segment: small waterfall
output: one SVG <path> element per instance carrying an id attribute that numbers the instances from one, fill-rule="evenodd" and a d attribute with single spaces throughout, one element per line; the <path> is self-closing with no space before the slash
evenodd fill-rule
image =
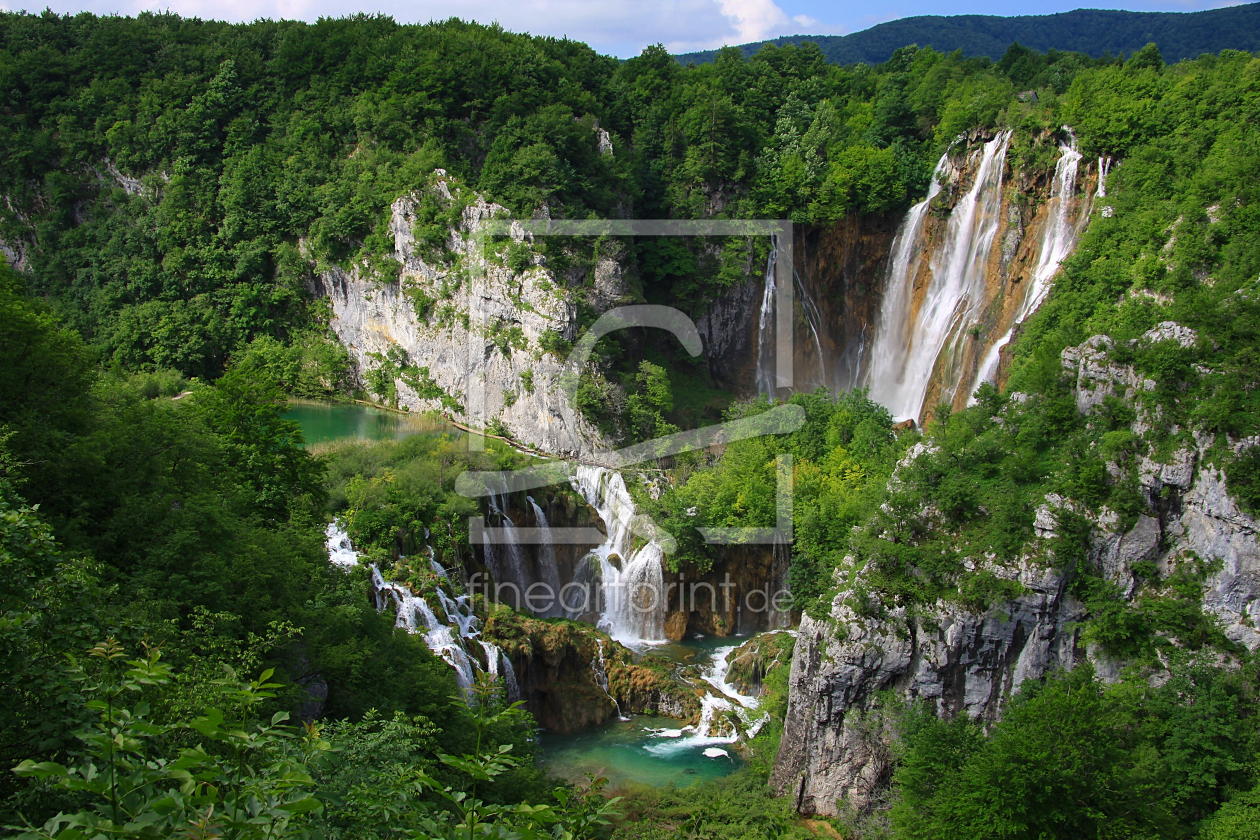
<path id="1" fill-rule="evenodd" d="M 607 664 L 601 639 L 596 636 L 597 652 L 591 663 L 591 667 L 597 683 L 616 708 L 618 717 L 623 720 L 629 720 L 622 713 L 621 707 L 615 697 L 611 694 L 607 669 Z"/>
<path id="2" fill-rule="evenodd" d="M 809 385 L 816 386 L 829 387 L 827 372 L 827 356 L 824 351 L 821 336 L 823 332 L 823 318 L 818 308 L 801 279 L 794 265 L 793 270 L 794 286 L 797 294 L 796 299 L 800 302 L 802 315 L 806 325 L 809 329 L 813 347 L 816 357 L 817 375 Z"/>
<path id="3" fill-rule="evenodd" d="M 961 363 L 969 330 L 977 321 L 986 302 L 987 264 L 1000 223 L 1001 191 L 1010 131 L 1003 131 L 972 156 L 976 173 L 970 189 L 956 204 L 947 223 L 944 241 L 934 249 L 929 262 L 930 276 L 921 304 L 914 309 L 914 282 L 919 263 L 914 254 L 925 249 L 914 240 L 921 240 L 926 204 L 916 205 L 898 237 L 906 240 L 896 244 L 887 281 L 869 380 L 871 397 L 885 405 L 898 418 L 920 419 L 934 372 L 942 381 L 941 401 L 951 401 L 963 374 Z M 943 157 L 932 180 L 937 192 L 942 170 L 950 165 Z"/>
<path id="4" fill-rule="evenodd" d="M 560 595 L 562 584 L 554 544 L 551 538 L 549 524 L 544 512 L 531 495 L 526 497 L 533 511 L 536 526 L 542 533 L 538 548 L 538 560 L 541 582 L 547 586 L 551 605 L 543 612 L 543 617 L 563 617 L 565 612 L 564 608 L 560 601 Z"/>
<path id="5" fill-rule="evenodd" d="M 606 468 L 579 465 L 571 481 L 572 485 L 598 513 L 605 524 L 607 540 L 590 554 L 599 561 L 602 596 L 603 601 L 599 627 L 624 644 L 665 641 L 664 624 L 666 610 L 663 565 L 664 551 L 660 544 L 651 538 L 635 551 L 635 531 L 644 518 L 639 514 L 620 474 Z"/>
<path id="6" fill-rule="evenodd" d="M 523 591 L 528 585 L 528 581 L 524 571 L 525 562 L 523 552 L 515 536 L 515 522 L 508 516 L 506 504 L 499 510 L 506 547 L 507 566 L 506 571 L 509 580 Z"/>
<path id="7" fill-rule="evenodd" d="M 511 661 L 501 649 L 492 643 L 482 639 L 480 643 L 485 651 L 487 663 L 487 673 L 496 679 L 501 678 L 504 684 L 505 695 L 508 702 L 515 702 L 520 699 L 520 691 Z"/>
<path id="8" fill-rule="evenodd" d="M 1077 202 L 1075 194 L 1079 163 L 1082 157 L 1077 148 L 1074 134 L 1065 126 L 1068 142 L 1059 144 L 1060 152 L 1047 206 L 1047 216 L 1040 246 L 1038 263 L 1032 274 L 1019 309 L 1006 333 L 991 345 L 980 365 L 972 389 L 972 394 L 982 383 L 996 381 L 1001 349 L 1009 343 L 1015 328 L 1039 307 L 1049 292 L 1060 265 L 1075 249 L 1081 226 L 1074 217 Z M 1103 182 L 1100 176 L 1100 189 Z"/>
<path id="9" fill-rule="evenodd" d="M 769 585 L 774 588 L 769 594 L 770 603 L 769 607 L 773 608 L 774 599 L 778 593 L 788 591 L 788 573 L 790 566 L 790 552 L 788 547 L 785 543 L 775 542 L 772 547 L 772 579 Z M 771 629 L 785 629 L 789 627 L 791 622 L 790 610 L 774 609 L 770 623 Z"/>
<path id="10" fill-rule="evenodd" d="M 427 647 L 453 667 L 460 689 L 467 692 L 475 680 L 476 663 L 467 653 L 464 642 L 479 635 L 468 595 L 451 596 L 443 587 L 437 587 L 436 594 L 447 617 L 446 624 L 439 620 L 425 598 L 415 595 L 405 586 L 385 579 L 376 565 L 371 565 L 372 591 L 376 609 L 383 610 L 392 606 L 396 616 L 396 625 L 413 634 L 423 634 Z M 343 567 L 355 567 L 361 555 L 353 549 L 346 531 L 334 522 L 326 531 L 330 562 Z M 427 546 L 431 566 L 441 567 L 435 561 L 432 548 Z"/>
<path id="11" fill-rule="evenodd" d="M 522 699 L 518 682 L 515 673 L 513 664 L 506 654 L 500 651 L 501 669 L 505 684 L 508 702 L 516 702 Z"/>
<path id="12" fill-rule="evenodd" d="M 774 321 L 776 292 L 775 275 L 777 257 L 777 237 L 773 237 L 765 271 L 763 296 L 758 323 L 758 350 L 756 374 L 756 393 L 774 398 L 776 392 L 775 348 L 774 337 Z"/>
<path id="13" fill-rule="evenodd" d="M 353 550 L 348 533 L 341 526 L 337 521 L 329 523 L 325 531 L 326 540 L 325 545 L 331 563 L 347 569 L 352 569 L 358 565 L 359 554 Z"/>
<path id="14" fill-rule="evenodd" d="M 1103 157 L 1101 155 L 1098 160 L 1099 175 L 1097 188 L 1095 197 L 1106 197 L 1106 180 L 1108 176 L 1112 161 L 1110 156 Z"/>

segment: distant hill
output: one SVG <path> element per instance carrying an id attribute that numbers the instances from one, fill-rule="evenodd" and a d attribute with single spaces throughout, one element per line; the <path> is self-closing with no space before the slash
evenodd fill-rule
<path id="1" fill-rule="evenodd" d="M 996 61 L 1014 41 L 1042 52 L 1051 49 L 1082 52 L 1093 56 L 1131 54 L 1149 42 L 1156 42 L 1165 61 L 1172 62 L 1226 49 L 1260 52 L 1260 2 L 1246 5 L 1189 13 L 1139 12 L 1081 9 L 1052 15 L 1007 17 L 979 15 L 907 17 L 844 36 L 791 36 L 739 46 L 747 56 L 757 52 L 765 43 L 784 44 L 811 41 L 818 44 L 830 63 L 847 64 L 861 63 L 878 64 L 887 60 L 895 49 L 913 43 L 947 53 L 960 48 L 966 56 L 986 56 Z M 716 50 L 677 55 L 679 62 L 713 62 Z"/>

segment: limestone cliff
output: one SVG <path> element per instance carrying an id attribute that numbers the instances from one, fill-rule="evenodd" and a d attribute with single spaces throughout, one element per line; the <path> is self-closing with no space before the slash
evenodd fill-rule
<path id="1" fill-rule="evenodd" d="M 440 411 L 478 428 L 504 427 L 516 440 L 565 457 L 596 459 L 604 446 L 599 435 L 564 398 L 557 386 L 565 359 L 547 339 L 573 340 L 577 327 L 577 296 L 571 272 L 552 271 L 527 236 L 515 227 L 511 244 L 487 242 L 479 236 L 494 217 L 506 218 L 507 211 L 456 185 L 439 169 L 428 187 L 397 199 L 390 208 L 394 246 L 385 270 L 365 264 L 319 271 L 314 282 L 314 293 L 328 298 L 332 305 L 331 327 L 350 353 L 359 384 L 381 400 L 393 398 L 401 408 Z M 586 277 L 577 277 L 577 286 L 589 280 L 586 298 L 604 310 L 622 299 L 627 291 L 619 261 L 601 257 Z M 415 237 L 426 195 L 444 209 L 459 209 L 458 220 L 442 242 L 429 249 Z M 514 247 L 524 256 L 513 260 L 504 255 Z"/>
<path id="2" fill-rule="evenodd" d="M 1075 510 L 1090 522 L 1089 561 L 1128 598 L 1135 597 L 1135 565 L 1155 562 L 1164 576 L 1185 562 L 1206 561 L 1209 570 L 1201 591 L 1203 612 L 1216 617 L 1227 638 L 1252 650 L 1260 648 L 1260 521 L 1242 511 L 1227 491 L 1221 471 L 1208 462 L 1210 437 L 1195 435 L 1195 442 L 1157 459 L 1152 453 L 1131 455 L 1148 510 L 1125 529 L 1114 512 L 1083 510 L 1070 500 L 1050 493 L 1036 515 L 1036 535 L 1015 565 L 989 564 L 988 572 L 1022 583 L 1023 595 L 979 613 L 943 600 L 911 614 L 897 608 L 878 615 L 856 613 L 852 596 L 861 583 L 861 574 L 833 600 L 827 620 L 802 619 L 791 671 L 789 706 L 771 785 L 795 799 L 801 812 L 826 814 L 871 808 L 888 789 L 893 733 L 875 700 L 881 691 L 906 700 L 928 700 L 942 716 L 962 715 L 993 721 L 1022 682 L 1090 659 L 1103 679 L 1115 679 L 1119 666 L 1082 642 L 1079 626 L 1085 608 L 1070 595 L 1066 574 L 1055 569 L 1051 547 L 1061 509 Z M 1126 366 L 1108 363 L 1103 350 L 1110 340 L 1099 336 L 1062 352 L 1063 368 L 1077 378 L 1077 406 L 1084 415 L 1093 411 L 1107 393 L 1130 396 L 1153 387 Z M 1146 335 L 1145 340 L 1187 339 L 1176 324 L 1166 323 Z M 1150 420 L 1140 409 L 1132 427 L 1137 436 L 1149 428 Z M 926 450 L 921 444 L 908 458 Z"/>

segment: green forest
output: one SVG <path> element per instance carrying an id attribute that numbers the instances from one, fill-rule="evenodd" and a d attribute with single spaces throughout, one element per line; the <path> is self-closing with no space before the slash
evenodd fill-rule
<path id="1" fill-rule="evenodd" d="M 233 25 L 154 13 L 132 18 L 0 12 L 0 25 L 0 527 L 0 824 L 15 837 L 798 838 L 1190 838 L 1250 840 L 1260 837 L 1260 661 L 1201 607 L 1210 562 L 1135 568 L 1137 593 L 1128 599 L 1089 562 L 1089 511 L 1105 506 L 1130 525 L 1156 505 L 1139 491 L 1139 458 L 1198 445 L 1248 517 L 1260 514 L 1260 446 L 1240 446 L 1260 429 L 1260 56 L 1227 48 L 1168 64 L 1152 42 L 1126 56 L 1009 46 L 998 59 L 902 44 L 883 63 L 837 65 L 814 43 L 721 49 L 710 63 L 684 66 L 659 45 L 623 63 L 575 43 L 454 20 L 412 27 L 381 16 Z M 1117 160 L 1106 187 L 1111 215 L 1093 217 L 1045 303 L 1021 328 L 1003 390 L 985 385 L 962 412 L 941 405 L 922 429 L 905 430 L 864 392 L 794 394 L 804 427 L 662 462 L 669 485 L 654 498 L 631 483 L 636 501 L 678 543 L 669 570 L 708 570 L 721 559 L 695 528 L 775 525 L 776 455 L 792 455 L 796 496 L 788 578 L 795 611 L 825 623 L 838 594 L 858 617 L 921 616 L 946 603 L 983 615 L 1022 593 L 1021 583 L 983 569 L 1020 559 L 1034 535 L 1037 503 L 1054 492 L 1081 505 L 1058 518 L 1053 557 L 1081 608 L 1081 639 L 1126 666 L 1108 681 L 1087 665 L 1023 683 L 998 721 L 945 718 L 890 693 L 862 714 L 888 736 L 893 768 L 879 812 L 807 821 L 767 786 L 791 691 L 786 666 L 767 674 L 762 705 L 770 717 L 735 774 L 688 788 L 560 784 L 537 765 L 536 721 L 486 679 L 462 694 L 447 663 L 373 604 L 367 566 L 346 573 L 328 562 L 324 528 L 340 515 L 360 552 L 384 565 L 402 535 L 429 529 L 442 558 L 471 556 L 467 517 L 484 509 L 454 490 L 460 472 L 522 468 L 535 460 L 507 442 L 447 433 L 311 448 L 284 412 L 293 398 L 345 401 L 365 396 L 311 281 L 318 272 L 364 264 L 390 277 L 390 203 L 445 170 L 452 181 L 525 217 L 545 209 L 551 218 L 788 218 L 805 227 L 900 215 L 926 194 L 935 161 L 961 137 L 1011 129 L 1011 165 L 1047 176 L 1055 169 L 1054 131 L 1072 125 L 1083 155 Z M 582 413 L 614 440 L 629 442 L 771 410 L 771 401 L 723 393 L 670 342 L 604 339 L 577 395 Z M 627 238 L 620 247 L 635 276 L 635 302 L 671 304 L 693 316 L 765 265 L 766 241 L 732 237 L 707 241 Z M 1113 339 L 1107 357 L 1156 383 L 1134 404 L 1115 398 L 1082 417 L 1060 353 L 1100 333 Z M 546 247 L 554 265 L 590 260 L 592 245 L 558 240 Z M 1196 331 L 1193 345 L 1141 339 L 1165 320 Z M 582 283 L 566 291 L 585 329 L 600 315 Z M 433 204 L 421 221 L 441 233 L 460 216 Z M 595 131 L 609 131 L 614 154 L 600 154 Z M 1141 437 L 1130 431 L 1138 411 L 1152 420 Z"/>

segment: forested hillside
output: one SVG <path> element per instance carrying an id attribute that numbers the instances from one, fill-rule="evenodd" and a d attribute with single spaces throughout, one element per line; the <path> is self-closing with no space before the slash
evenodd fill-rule
<path id="1" fill-rule="evenodd" d="M 1257 694 L 1260 441 L 1260 57 L 1230 49 L 1171 64 L 1183 41 L 1143 45 L 1124 59 L 1005 45 L 998 60 L 902 45 L 882 61 L 841 67 L 814 44 L 722 49 L 709 64 L 683 67 L 660 46 L 622 63 L 580 45 L 456 21 L 408 27 L 380 17 L 233 25 L 146 14 L 135 19 L 0 13 L 0 462 L 0 822 L 29 837 L 804 837 L 828 830 L 799 816 L 826 818 L 844 837 L 1256 837 L 1260 805 L 1260 699 Z M 520 440 L 476 446 L 435 416 L 433 434 L 311 448 L 283 413 L 291 397 L 394 402 L 406 387 L 442 399 L 429 375 L 450 360 L 392 354 L 364 370 L 337 333 L 333 301 L 313 290 L 361 282 L 364 309 L 409 271 L 430 271 L 439 291 L 406 297 L 408 324 L 453 331 L 474 211 L 527 218 L 789 218 L 809 237 L 879 229 L 889 245 L 909 207 L 947 223 L 978 160 L 1001 145 L 1000 185 L 1016 219 L 1039 219 L 1066 150 L 1094 167 L 1082 182 L 1083 232 L 1036 312 L 1013 324 L 997 387 L 985 383 L 967 409 L 930 405 L 925 425 L 901 424 L 866 392 L 732 393 L 671 339 L 638 333 L 602 339 L 576 390 L 580 413 L 610 446 L 794 406 L 801 428 L 663 459 L 619 485 L 631 513 L 647 513 L 670 539 L 656 571 L 693 577 L 758 559 L 705 541 L 698 527 L 776 527 L 779 456 L 792 457 L 793 541 L 766 552 L 789 584 L 797 660 L 782 648 L 757 664 L 764 718 L 747 738 L 744 769 L 722 781 L 685 789 L 629 789 L 610 805 L 602 781 L 560 786 L 535 765 L 535 720 L 506 702 L 496 653 L 468 686 L 439 654 L 463 642 L 395 617 L 389 591 L 432 606 L 465 573 L 493 568 L 489 547 L 470 537 L 469 515 L 501 524 L 528 506 L 589 526 L 603 516 L 580 483 L 482 499 L 455 492 L 460 473 L 535 464 Z M 542 359 L 563 356 L 607 307 L 667 303 L 700 320 L 750 288 L 759 301 L 770 248 L 764 238 L 492 241 L 515 311 L 539 315 L 523 288 L 572 313 L 569 334 L 547 331 L 533 344 L 506 322 L 477 334 L 480 364 L 519 354 L 533 367 L 513 383 L 512 401 L 542 391 Z M 569 658 L 586 682 L 545 686 L 611 707 L 657 692 L 683 669 L 640 662 L 578 619 L 526 617 L 467 592 L 486 636 L 532 660 Z M 335 516 L 363 559 L 331 565 L 324 531 Z M 1043 643 L 1041 662 L 1001 647 L 1014 637 Z M 999 687 L 981 697 L 965 684 L 977 671 Z M 709 615 L 707 628 L 721 636 L 739 629 Z M 676 682 L 697 709 L 711 696 Z"/>
<path id="2" fill-rule="evenodd" d="M 1167 60 L 1191 59 L 1226 48 L 1253 51 L 1260 49 L 1260 4 L 1255 3 L 1197 12 L 1134 12 L 1113 10 L 1081 9 L 1057 14 L 1001 17 L 981 15 L 917 16 L 886 22 L 849 35 L 792 36 L 738 46 L 748 57 L 767 44 L 781 45 L 816 42 L 829 62 L 841 64 L 881 64 L 901 47 L 911 43 L 945 52 L 960 50 L 968 57 L 986 57 L 996 61 L 1013 41 L 1042 52 L 1051 50 L 1079 52 L 1094 57 L 1131 55 L 1147 43 L 1156 42 Z M 716 50 L 678 55 L 680 63 L 714 61 Z"/>

